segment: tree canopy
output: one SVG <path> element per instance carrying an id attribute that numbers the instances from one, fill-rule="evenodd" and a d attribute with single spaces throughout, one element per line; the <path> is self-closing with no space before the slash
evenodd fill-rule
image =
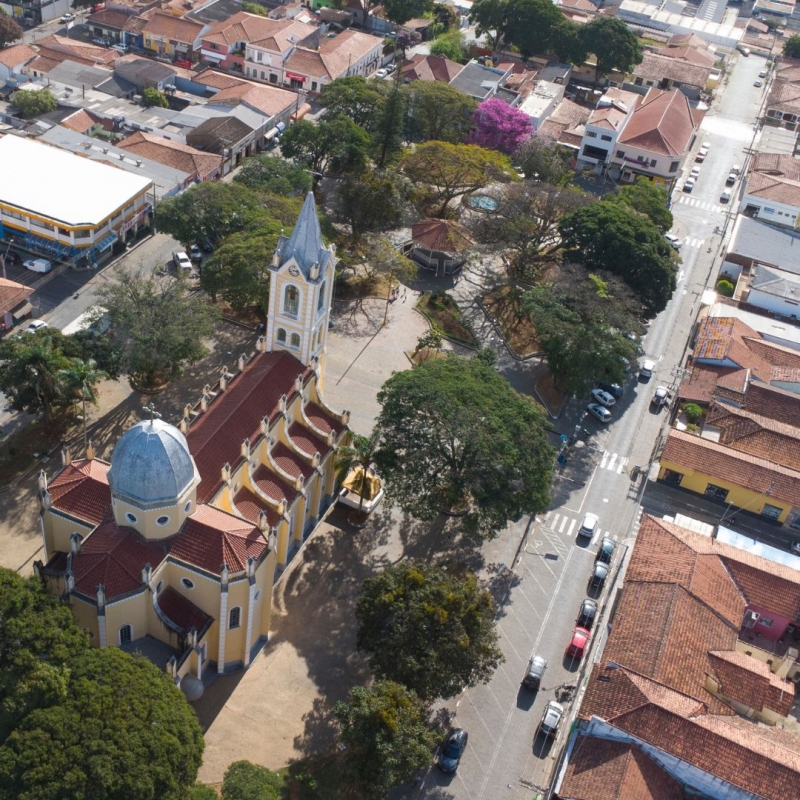
<path id="1" fill-rule="evenodd" d="M 104 649 L 87 648 L 70 659 L 63 677 L 63 696 L 59 702 L 33 710 L 24 717 L 0 746 L 0 799 L 5 800 L 58 800 L 62 798 L 129 798 L 139 800 L 182 800 L 196 777 L 204 747 L 202 731 L 194 712 L 169 676 L 143 657 L 134 657 L 112 646 Z"/>
<path id="2" fill-rule="evenodd" d="M 499 98 L 490 98 L 479 105 L 473 115 L 475 127 L 468 140 L 470 143 L 512 155 L 528 139 L 534 134 L 529 115 L 514 108 Z"/>
<path id="3" fill-rule="evenodd" d="M 0 49 L 4 48 L 9 44 L 23 37 L 23 31 L 19 24 L 8 14 L 4 10 L 0 9 Z"/>
<path id="4" fill-rule="evenodd" d="M 571 164 L 572 154 L 568 149 L 557 143 L 534 135 L 522 142 L 514 155 L 514 160 L 528 179 L 541 181 L 552 186 L 566 186 L 571 180 L 574 173 Z"/>
<path id="5" fill-rule="evenodd" d="M 146 87 L 142 94 L 142 105 L 145 107 L 154 107 L 167 108 L 169 104 L 168 99 L 165 93 L 160 91 L 154 87 Z"/>
<path id="6" fill-rule="evenodd" d="M 289 197 L 306 194 L 312 187 L 312 177 L 308 171 L 300 166 L 294 165 L 276 156 L 265 154 L 260 154 L 246 159 L 233 181 L 243 184 L 250 189 L 261 192 L 267 192 Z"/>
<path id="7" fill-rule="evenodd" d="M 142 270 L 131 272 L 119 270 L 115 275 L 115 280 L 104 285 L 99 292 L 115 330 L 122 354 L 125 371 L 145 386 L 153 386 L 180 374 L 184 364 L 195 362 L 207 352 L 202 340 L 211 335 L 218 314 L 201 296 L 189 294 L 185 280 L 180 277 L 167 277 L 158 279 Z"/>
<path id="8" fill-rule="evenodd" d="M 625 204 L 630 208 L 647 216 L 663 234 L 673 226 L 673 216 L 668 206 L 669 200 L 669 194 L 667 190 L 644 177 L 640 176 L 633 185 L 621 186 L 613 193 L 605 196 L 604 200 L 611 202 L 617 201 Z"/>
<path id="9" fill-rule="evenodd" d="M 333 710 L 341 728 L 340 739 L 346 745 L 345 760 L 347 776 L 372 800 L 384 800 L 392 788 L 412 780 L 417 773 L 429 765 L 438 736 L 428 723 L 426 710 L 414 693 L 393 681 L 377 681 L 372 688 L 353 687 L 348 702 L 338 701 Z"/>
<path id="10" fill-rule="evenodd" d="M 620 276 L 641 298 L 647 312 L 653 316 L 665 308 L 675 289 L 677 263 L 672 250 L 659 229 L 648 217 L 617 201 L 600 201 L 572 213 L 561 220 L 559 227 L 565 249 L 577 260 L 591 270 L 604 270 Z"/>
<path id="11" fill-rule="evenodd" d="M 464 688 L 487 682 L 504 658 L 498 646 L 494 619 L 495 609 L 491 594 L 479 586 L 477 576 L 470 571 L 446 570 L 422 561 L 404 560 L 363 582 L 356 609 L 358 623 L 357 646 L 369 654 L 369 664 L 378 677 L 402 683 L 424 700 L 453 697 Z"/>
<path id="12" fill-rule="evenodd" d="M 476 101 L 468 95 L 456 88 L 440 81 L 414 81 L 407 87 L 408 99 L 408 138 L 418 141 L 437 140 L 456 144 L 463 142 L 472 127 L 472 115 L 477 106 Z"/>
<path id="13" fill-rule="evenodd" d="M 373 170 L 357 176 L 349 176 L 338 183 L 336 195 L 341 212 L 350 224 L 353 242 L 357 243 L 365 233 L 389 230 L 397 227 L 408 205 L 409 187 L 404 179 L 397 172 Z"/>
<path id="14" fill-rule="evenodd" d="M 474 145 L 461 145 L 438 141 L 431 141 L 422 144 L 404 154 L 401 167 L 408 178 L 417 185 L 423 187 L 422 204 L 439 207 L 431 209 L 435 215 L 441 217 L 445 216 L 450 201 L 460 194 L 471 192 L 495 182 L 505 182 L 516 179 L 510 160 L 503 154 Z"/>
<path id="15" fill-rule="evenodd" d="M 783 55 L 789 58 L 800 59 L 800 35 L 795 34 L 785 39 L 783 50 Z"/>
<path id="16" fill-rule="evenodd" d="M 393 375 L 377 395 L 382 408 L 377 424 L 383 438 L 377 459 L 388 497 L 405 511 L 427 521 L 444 512 L 459 512 L 465 532 L 491 538 L 510 521 L 542 510 L 548 506 L 553 452 L 547 441 L 547 423 L 540 407 L 527 397 L 520 394 L 482 358 L 463 359 L 451 355 Z"/>
<path id="17" fill-rule="evenodd" d="M 387 91 L 383 89 L 385 82 L 367 81 L 363 76 L 352 76 L 337 79 L 323 86 L 318 103 L 327 110 L 329 118 L 343 116 L 350 119 L 357 125 L 368 131 L 373 131 L 379 113 L 385 103 Z"/>
<path id="18" fill-rule="evenodd" d="M 57 102 L 48 89 L 34 90 L 21 89 L 17 91 L 12 95 L 11 100 L 12 104 L 16 107 L 23 118 L 31 118 L 49 112 L 56 110 L 58 106 Z"/>
<path id="19" fill-rule="evenodd" d="M 386 18 L 399 25 L 402 25 L 409 20 L 420 18 L 430 11 L 433 5 L 432 0 L 383 0 L 383 7 Z"/>
<path id="20" fill-rule="evenodd" d="M 245 760 L 240 760 L 230 764 L 225 773 L 221 793 L 222 800 L 279 800 L 282 783 L 280 776 L 265 767 L 257 765 Z"/>
<path id="21" fill-rule="evenodd" d="M 596 56 L 596 78 L 607 76 L 614 70 L 626 73 L 643 60 L 643 51 L 638 35 L 620 20 L 612 17 L 601 17 L 588 23 L 581 28 L 581 40 L 586 50 Z"/>
<path id="22" fill-rule="evenodd" d="M 463 62 L 467 59 L 466 41 L 464 35 L 461 31 L 456 29 L 442 34 L 436 38 L 430 47 L 430 54 L 435 55 L 442 56 L 459 63 Z"/>

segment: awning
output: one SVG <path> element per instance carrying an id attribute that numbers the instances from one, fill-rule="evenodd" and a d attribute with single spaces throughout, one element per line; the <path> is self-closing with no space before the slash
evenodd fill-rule
<path id="1" fill-rule="evenodd" d="M 359 467 L 354 468 L 343 482 L 342 486 L 349 491 L 351 491 L 369 501 L 375 498 L 381 490 L 381 480 L 376 474 L 365 474 L 363 467 Z"/>
<path id="2" fill-rule="evenodd" d="M 33 312 L 33 307 L 28 301 L 19 308 L 12 313 L 12 318 L 15 323 L 18 322 Z"/>
<path id="3" fill-rule="evenodd" d="M 116 233 L 109 233 L 98 242 L 93 245 L 95 252 L 99 254 L 110 248 L 117 239 L 118 238 Z"/>

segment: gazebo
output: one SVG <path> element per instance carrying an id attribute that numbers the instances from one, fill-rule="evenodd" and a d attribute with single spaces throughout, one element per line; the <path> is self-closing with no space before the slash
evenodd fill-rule
<path id="1" fill-rule="evenodd" d="M 460 271 L 467 259 L 468 250 L 474 243 L 467 230 L 457 222 L 437 219 L 427 219 L 412 226 L 412 246 L 410 257 L 426 269 L 434 270 L 436 277 L 455 274 Z"/>

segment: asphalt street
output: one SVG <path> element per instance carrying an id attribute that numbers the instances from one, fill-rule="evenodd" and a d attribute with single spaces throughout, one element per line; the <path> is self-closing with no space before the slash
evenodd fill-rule
<path id="1" fill-rule="evenodd" d="M 587 400 L 570 403 L 556 426 L 562 434 L 572 434 L 576 424 L 588 431 L 568 453 L 568 464 L 555 476 L 552 508 L 533 522 L 514 566 L 515 579 L 499 611 L 498 629 L 505 660 L 488 684 L 466 691 L 449 706 L 455 713 L 453 725 L 468 730 L 469 742 L 458 771 L 452 776 L 433 768 L 411 794 L 415 797 L 479 800 L 532 797 L 547 785 L 570 728 L 572 706 L 553 743 L 536 736 L 546 703 L 555 698 L 555 687 L 579 681 L 588 665 L 564 656 L 582 600 L 591 594 L 586 586 L 601 535 L 609 535 L 618 542 L 612 567 L 612 579 L 634 540 L 642 511 L 642 494 L 649 496 L 649 510 L 663 514 L 702 512 L 708 519 L 725 511 L 687 493 L 653 485 L 645 477 L 655 475 L 654 451 L 667 423 L 667 411 L 658 412 L 650 403 L 655 386 L 676 384 L 700 297 L 707 284 L 713 284 L 721 235 L 739 192 L 738 182 L 730 206 L 719 200 L 732 164 L 743 165 L 765 89 L 752 86 L 765 60 L 752 55 L 736 59 L 722 97 L 705 119 L 684 170 L 684 177 L 695 166 L 694 153 L 704 141 L 711 145 L 693 193 L 682 193 L 682 178 L 673 195 L 674 233 L 682 239 L 678 287 L 670 304 L 652 323 L 642 343 L 646 356 L 656 362 L 656 372 L 648 382 L 632 373 L 606 427 L 582 415 Z M 529 658 L 535 652 L 549 661 L 541 690 L 534 694 L 520 685 Z M 578 540 L 577 530 L 586 511 L 599 515 L 599 530 L 590 543 Z M 593 629 L 593 642 L 602 645 L 606 631 L 602 623 Z M 598 600 L 606 602 L 610 581 Z M 598 657 L 601 646 L 589 657 Z"/>

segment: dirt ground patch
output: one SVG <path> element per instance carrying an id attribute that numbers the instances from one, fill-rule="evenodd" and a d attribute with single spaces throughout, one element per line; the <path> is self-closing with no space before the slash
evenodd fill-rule
<path id="1" fill-rule="evenodd" d="M 478 341 L 464 318 L 456 301 L 444 292 L 424 293 L 420 298 L 417 307 L 428 319 L 434 328 L 438 330 L 444 336 L 474 347 L 478 346 Z"/>
<path id="2" fill-rule="evenodd" d="M 539 399 L 543 402 L 551 416 L 555 417 L 558 416 L 566 400 L 566 396 L 556 388 L 553 377 L 548 370 L 538 377 L 535 383 L 535 389 Z"/>
<path id="3" fill-rule="evenodd" d="M 515 287 L 503 286 L 485 295 L 482 299 L 483 304 L 486 310 L 495 322 L 512 353 L 518 357 L 525 358 L 541 351 L 541 345 L 534 326 L 529 316 L 523 312 L 521 299 L 523 290 Z"/>
<path id="4" fill-rule="evenodd" d="M 54 450 L 76 424 L 74 410 L 70 409 L 58 414 L 51 422 L 35 419 L 0 443 L 0 487 L 5 486 L 16 477 L 33 465 L 36 460 Z"/>

